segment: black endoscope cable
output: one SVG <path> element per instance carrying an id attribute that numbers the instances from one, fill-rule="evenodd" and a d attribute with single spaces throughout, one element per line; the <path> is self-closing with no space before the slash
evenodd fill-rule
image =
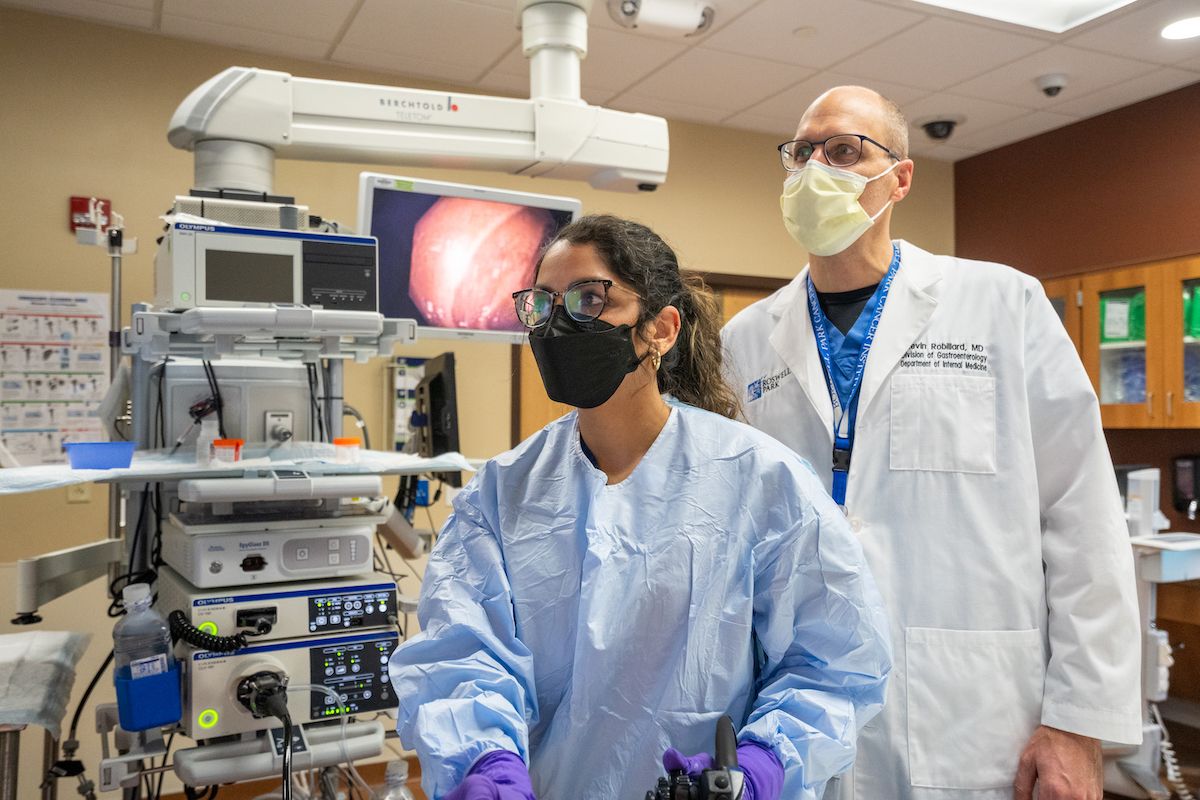
<path id="1" fill-rule="evenodd" d="M 248 638 L 267 635 L 272 629 L 271 623 L 264 619 L 259 620 L 254 631 L 245 630 L 229 636 L 216 636 L 193 626 L 183 611 L 175 610 L 168 615 L 168 623 L 172 637 L 177 641 L 182 640 L 200 649 L 214 652 L 231 653 L 248 646 Z"/>
<path id="2" fill-rule="evenodd" d="M 292 745 L 293 725 L 287 705 L 287 677 L 271 671 L 261 671 L 242 681 L 237 690 L 237 699 L 257 718 L 274 717 L 283 723 L 282 751 L 282 800 L 291 800 Z"/>

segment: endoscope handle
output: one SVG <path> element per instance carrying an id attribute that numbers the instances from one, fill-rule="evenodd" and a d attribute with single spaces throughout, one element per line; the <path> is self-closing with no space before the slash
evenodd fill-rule
<path id="1" fill-rule="evenodd" d="M 716 732 L 715 755 L 715 768 L 720 769 L 738 768 L 736 732 L 730 715 L 724 715 L 718 720 Z"/>

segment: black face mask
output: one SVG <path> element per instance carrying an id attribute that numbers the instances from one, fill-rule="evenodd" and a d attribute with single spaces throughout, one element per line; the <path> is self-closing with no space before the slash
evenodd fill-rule
<path id="1" fill-rule="evenodd" d="M 560 306 L 556 306 L 548 323 L 530 333 L 530 345 L 548 395 L 552 400 L 578 408 L 590 409 L 602 405 L 614 394 L 627 374 L 635 370 L 643 359 L 637 357 L 632 341 L 632 329 L 630 325 L 615 326 L 599 320 L 581 324 L 570 318 Z"/>

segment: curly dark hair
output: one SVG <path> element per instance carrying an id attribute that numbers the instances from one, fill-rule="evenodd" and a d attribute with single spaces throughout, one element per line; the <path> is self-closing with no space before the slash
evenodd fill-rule
<path id="1" fill-rule="evenodd" d="M 537 262 L 539 272 L 545 253 L 560 240 L 573 245 L 592 245 L 602 261 L 641 297 L 641 306 L 638 325 L 640 331 L 667 305 L 675 306 L 681 317 L 681 331 L 674 347 L 664 355 L 657 377 L 659 390 L 683 402 L 732 418 L 738 418 L 741 410 L 737 396 L 722 377 L 721 315 L 717 300 L 699 275 L 681 270 L 675 252 L 657 233 L 642 224 L 610 215 L 586 215 L 567 225 L 548 242 Z"/>

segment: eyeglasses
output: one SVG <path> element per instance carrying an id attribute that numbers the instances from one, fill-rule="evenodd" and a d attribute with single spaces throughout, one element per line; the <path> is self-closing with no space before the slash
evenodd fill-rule
<path id="1" fill-rule="evenodd" d="M 613 281 L 604 279 L 594 279 L 577 282 L 560 293 L 538 288 L 528 288 L 513 293 L 514 304 L 518 320 L 528 328 L 535 329 L 545 324 L 550 320 L 556 298 L 561 297 L 565 312 L 577 322 L 592 322 L 600 316 L 607 304 L 609 288 L 613 286 Z"/>
<path id="2" fill-rule="evenodd" d="M 859 134 L 839 134 L 822 141 L 811 142 L 804 140 L 795 140 L 783 143 L 778 146 L 783 166 L 789 172 L 799 171 L 812 156 L 818 146 L 823 147 L 826 159 L 831 166 L 844 167 L 852 166 L 860 160 L 864 142 L 869 142 L 887 152 L 889 156 L 897 161 L 903 160 L 899 156 L 886 146 L 867 136 Z"/>

